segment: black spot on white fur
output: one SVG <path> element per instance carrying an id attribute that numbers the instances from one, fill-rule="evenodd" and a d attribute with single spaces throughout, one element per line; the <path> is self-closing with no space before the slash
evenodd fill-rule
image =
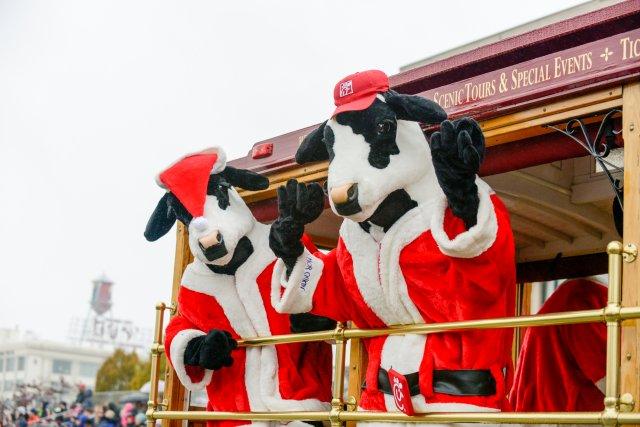
<path id="1" fill-rule="evenodd" d="M 395 152 L 391 143 L 385 146 L 376 144 L 376 142 L 391 140 L 389 136 L 373 138 L 379 130 L 386 134 L 395 134 L 395 129 L 390 128 L 396 120 L 404 120 L 432 124 L 439 123 L 447 118 L 446 112 L 435 102 L 420 96 L 406 95 L 390 90 L 382 94 L 386 103 L 376 99 L 372 105 L 365 110 L 340 113 L 335 117 L 340 124 L 355 125 L 354 132 L 364 135 L 368 143 L 372 144 L 372 152 L 371 157 L 377 168 L 385 168 L 384 163 L 389 164 L 387 158 Z M 295 154 L 296 161 L 300 164 L 330 159 L 330 142 L 326 137 L 326 121 L 315 130 L 306 136 Z M 366 124 L 372 127 L 364 129 Z M 355 118 L 358 116 L 368 116 L 361 118 Z M 386 124 L 384 120 L 390 120 Z"/>
<path id="2" fill-rule="evenodd" d="M 382 169 L 388 166 L 390 162 L 390 156 L 395 155 L 400 153 L 396 140 L 396 131 L 397 125 L 396 114 L 390 106 L 376 98 L 372 105 L 365 110 L 344 112 L 337 115 L 335 120 L 342 125 L 349 126 L 355 134 L 362 135 L 370 148 L 368 159 L 369 164 L 378 169 Z M 326 142 L 327 126 L 325 129 L 325 144 Z"/>
<path id="3" fill-rule="evenodd" d="M 372 216 L 365 221 L 359 223 L 360 227 L 365 231 L 369 233 L 371 224 L 375 225 L 382 228 L 384 232 L 387 232 L 395 222 L 410 210 L 418 206 L 417 202 L 411 199 L 410 195 L 403 189 L 399 189 L 389 194 L 374 212 Z"/>

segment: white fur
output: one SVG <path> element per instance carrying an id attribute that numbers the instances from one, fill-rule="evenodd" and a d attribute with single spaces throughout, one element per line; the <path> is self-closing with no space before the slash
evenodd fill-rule
<path id="1" fill-rule="evenodd" d="M 235 189 L 229 188 L 229 205 L 224 210 L 219 207 L 217 197 L 207 195 L 204 208 L 204 217 L 206 218 L 208 225 L 204 230 L 198 230 L 195 224 L 190 223 L 189 228 L 189 245 L 194 257 L 202 262 L 217 265 L 224 265 L 228 263 L 232 257 L 239 240 L 250 232 L 256 222 L 251 212 Z M 215 228 L 223 237 L 228 254 L 212 262 L 208 261 L 199 246 L 198 241 L 200 238 L 214 231 Z"/>
<path id="2" fill-rule="evenodd" d="M 213 371 L 206 369 L 202 380 L 196 383 L 193 382 L 186 371 L 184 363 L 184 354 L 189 341 L 197 337 L 207 335 L 203 332 L 195 329 L 186 329 L 179 332 L 173 339 L 170 347 L 171 361 L 175 371 L 182 384 L 190 391 L 197 391 L 202 389 L 208 385 L 211 380 Z"/>
<path id="3" fill-rule="evenodd" d="M 213 273 L 208 267 L 198 260 L 194 260 L 194 262 L 188 265 L 183 275 L 182 284 L 185 288 L 211 296 L 216 299 L 221 306 L 233 329 L 243 338 L 256 337 L 256 331 L 238 295 L 235 278 L 232 276 Z"/>
<path id="4" fill-rule="evenodd" d="M 199 232 L 202 232 L 208 229 L 209 226 L 208 221 L 204 216 L 200 216 L 202 217 L 197 217 L 192 219 L 190 225 L 193 225 L 194 229 Z"/>
<path id="5" fill-rule="evenodd" d="M 269 327 L 267 315 L 261 295 L 256 282 L 257 278 L 268 265 L 274 260 L 275 256 L 269 247 L 268 240 L 269 226 L 257 222 L 248 236 L 252 244 L 254 251 L 247 261 L 238 268 L 235 275 L 235 283 L 238 296 L 258 336 L 270 336 L 271 332 Z"/>
<path id="6" fill-rule="evenodd" d="M 282 260 L 278 259 L 274 267 L 274 271 L 272 276 L 271 297 L 272 306 L 280 313 L 303 313 L 312 310 L 313 296 L 318 283 L 321 276 L 324 265 L 322 261 L 314 256 L 305 248 L 303 253 L 297 260 L 288 280 L 286 278 L 286 266 Z M 285 288 L 284 293 L 281 293 L 282 288 Z"/>
<path id="7" fill-rule="evenodd" d="M 400 153 L 396 155 L 391 155 L 389 164 L 386 168 L 378 169 L 369 164 L 368 157 L 370 150 L 370 146 L 365 140 L 363 135 L 355 134 L 351 127 L 339 124 L 335 119 L 330 119 L 327 123 L 334 133 L 334 143 L 333 148 L 335 156 L 329 165 L 328 174 L 328 187 L 329 191 L 333 188 L 348 184 L 358 183 L 358 199 L 362 211 L 347 218 L 357 221 L 363 221 L 370 217 L 387 195 L 398 189 L 410 187 L 414 183 L 426 180 L 435 185 L 431 186 L 422 185 L 422 190 L 427 189 L 427 194 L 421 193 L 416 195 L 419 199 L 432 197 L 434 192 L 441 191 L 437 184 L 427 141 L 419 125 L 414 122 L 401 120 L 397 120 L 396 140 Z M 332 201 L 330 200 L 332 209 L 337 213 Z"/>
<path id="8" fill-rule="evenodd" d="M 477 179 L 478 191 L 480 201 L 477 216 L 477 224 L 465 232 L 458 235 L 453 239 L 449 239 L 443 227 L 444 223 L 444 216 L 447 205 L 445 200 L 441 199 L 431 219 L 431 226 L 432 234 L 442 252 L 447 255 L 460 258 L 473 258 L 485 252 L 494 242 L 497 235 L 497 220 L 493 204 L 491 200 L 491 190 L 489 186 L 479 179 Z"/>

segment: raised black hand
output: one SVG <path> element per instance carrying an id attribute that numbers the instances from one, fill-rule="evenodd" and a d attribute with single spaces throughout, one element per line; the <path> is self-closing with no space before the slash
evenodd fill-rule
<path id="1" fill-rule="evenodd" d="M 229 367 L 234 363 L 230 353 L 237 347 L 237 343 L 229 332 L 224 330 L 212 329 L 208 334 L 194 338 L 188 342 L 184 355 L 184 361 L 185 365 L 199 366 L 206 369 L 217 370 L 223 367 Z"/>
<path id="2" fill-rule="evenodd" d="M 470 118 L 463 118 L 453 122 L 446 120 L 442 122 L 440 130 L 432 135 L 430 143 L 432 158 L 437 179 L 447 198 L 449 206 L 455 215 L 463 220 L 468 229 L 477 223 L 477 215 L 479 203 L 478 191 L 475 180 L 484 156 L 484 137 L 478 123 Z"/>
<path id="3" fill-rule="evenodd" d="M 324 209 L 324 194 L 321 186 L 316 183 L 307 184 L 299 183 L 294 179 L 290 179 L 285 186 L 279 187 L 277 191 L 279 216 L 271 226 L 269 240 L 270 246 L 276 256 L 282 259 L 286 264 L 288 271 L 292 269 L 297 258 L 302 254 L 304 249 L 301 239 L 304 232 L 304 226 L 318 218 Z"/>

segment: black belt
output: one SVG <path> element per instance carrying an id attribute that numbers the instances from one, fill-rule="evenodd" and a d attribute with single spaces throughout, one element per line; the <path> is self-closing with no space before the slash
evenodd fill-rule
<path id="1" fill-rule="evenodd" d="M 491 396 L 496 394 L 496 383 L 494 378 L 489 370 L 433 370 L 432 384 L 434 392 L 458 396 Z M 383 368 L 379 368 L 378 375 L 378 387 L 381 392 L 389 395 L 393 395 L 387 371 Z M 404 375 L 409 386 L 411 397 L 420 394 L 419 377 L 419 372 Z"/>

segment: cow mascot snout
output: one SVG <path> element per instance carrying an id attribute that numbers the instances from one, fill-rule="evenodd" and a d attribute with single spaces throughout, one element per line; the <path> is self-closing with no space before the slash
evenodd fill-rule
<path id="1" fill-rule="evenodd" d="M 268 179 L 256 173 L 227 166 L 224 152 L 219 148 L 212 148 L 182 158 L 159 174 L 156 182 L 167 191 L 149 219 L 145 232 L 147 240 L 154 241 L 166 234 L 177 220 L 188 227 L 190 248 L 195 260 L 188 265 L 182 277 L 178 300 L 178 314 L 171 319 L 166 330 L 166 347 L 167 355 L 182 384 L 191 391 L 207 388 L 209 410 L 238 412 L 259 411 L 326 411 L 331 395 L 331 347 L 325 343 L 291 344 L 276 347 L 271 346 L 238 348 L 237 339 L 333 328 L 336 322 L 310 315 L 284 315 L 276 312 L 270 304 L 271 273 L 276 259 L 268 244 L 269 227 L 258 222 L 234 188 L 257 190 L 268 188 Z M 246 422 L 219 421 L 208 425 L 235 426 Z M 305 238 L 305 243 L 315 252 L 313 244 Z"/>
<path id="2" fill-rule="evenodd" d="M 300 163 L 329 160 L 326 190 L 332 211 L 345 218 L 341 226 L 337 247 L 329 253 L 311 252 L 301 241 L 305 225 L 319 216 L 312 208 L 325 199 L 320 184 L 305 185 L 292 180 L 278 190 L 279 216 L 270 229 L 270 246 L 279 258 L 273 273 L 272 303 L 280 313 L 310 312 L 342 321 L 353 321 L 358 327 L 369 328 L 510 316 L 514 314 L 515 277 L 514 244 L 506 208 L 488 186 L 476 176 L 484 156 L 484 138 L 478 123 L 468 117 L 448 122 L 445 111 L 434 102 L 418 96 L 403 95 L 389 89 L 388 77 L 381 71 L 367 71 L 348 76 L 337 84 L 334 91 L 336 108 L 330 119 L 303 139 L 295 158 Z M 368 353 L 366 380 L 359 405 L 363 410 L 416 412 L 449 411 L 497 411 L 507 409 L 506 391 L 512 375 L 511 349 L 512 331 L 498 328 L 494 330 L 472 330 L 424 335 L 410 334 L 368 339 L 365 343 Z M 441 124 L 428 143 L 419 123 Z"/>

